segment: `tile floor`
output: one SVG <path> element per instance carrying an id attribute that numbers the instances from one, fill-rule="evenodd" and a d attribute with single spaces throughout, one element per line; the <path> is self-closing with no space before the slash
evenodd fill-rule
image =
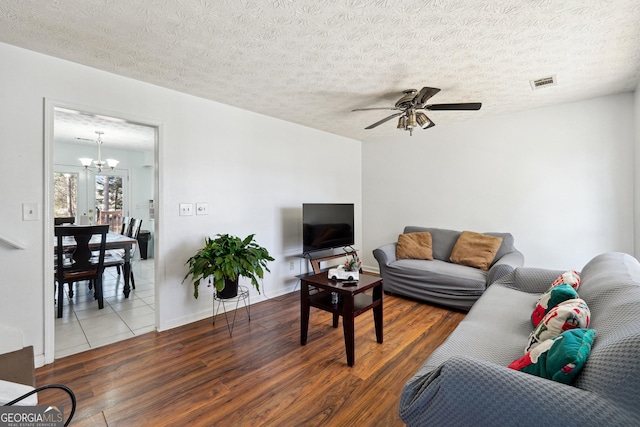
<path id="1" fill-rule="evenodd" d="M 123 292 L 124 280 L 122 276 L 118 276 L 116 268 L 112 267 L 105 270 L 103 287 L 104 297 L 104 308 L 99 311 L 97 302 L 93 296 L 93 291 L 88 289 L 86 281 L 74 284 L 74 298 L 68 299 L 68 290 L 66 286 L 62 318 L 56 319 L 55 334 L 55 359 L 59 358 L 111 343 L 123 340 L 155 330 L 155 302 L 154 259 L 132 261 L 132 265 L 137 289 L 131 291 L 129 298 L 124 298 Z"/>

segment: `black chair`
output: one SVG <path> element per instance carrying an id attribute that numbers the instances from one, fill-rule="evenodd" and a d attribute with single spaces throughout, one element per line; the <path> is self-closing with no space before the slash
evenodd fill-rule
<path id="1" fill-rule="evenodd" d="M 120 234 L 127 236 L 128 236 L 130 232 L 131 222 L 131 218 L 129 217 L 123 217 L 122 220 L 122 225 L 121 229 Z"/>
<path id="2" fill-rule="evenodd" d="M 63 311 L 64 284 L 68 283 L 70 287 L 72 283 L 85 280 L 89 280 L 95 284 L 94 296 L 98 301 L 99 310 L 104 307 L 102 288 L 102 279 L 104 268 L 104 263 L 106 240 L 106 236 L 109 230 L 109 225 L 100 225 L 96 226 L 55 226 L 55 233 L 57 243 L 56 247 L 57 253 L 56 265 L 57 299 L 58 306 L 57 317 L 61 319 Z M 91 240 L 95 236 L 100 238 L 99 242 L 91 242 L 100 245 L 96 255 L 92 257 L 92 251 L 89 245 Z M 70 250 L 65 252 L 65 238 L 74 240 L 68 244 L 75 246 Z"/>
<path id="3" fill-rule="evenodd" d="M 106 268 L 116 266 L 118 275 L 121 275 L 121 269 L 124 265 L 125 259 L 125 255 L 123 250 L 109 250 L 106 254 L 104 266 Z M 122 233 L 137 240 L 143 220 L 125 217 L 123 219 L 123 231 L 127 230 L 127 234 Z M 135 290 L 135 281 L 133 271 L 131 268 L 130 275 L 131 287 Z M 131 249 L 130 257 L 132 260 L 137 246 L 137 244 Z M 125 228 L 125 218 L 127 221 L 127 225 Z"/>
<path id="4" fill-rule="evenodd" d="M 119 276 L 121 272 L 120 268 L 124 263 L 124 250 L 120 249 L 114 250 L 107 250 L 105 254 L 105 268 L 114 266 L 117 267 L 117 270 Z M 129 217 L 123 216 L 122 219 L 120 234 L 124 236 L 129 236 L 131 228 L 131 218 Z"/>

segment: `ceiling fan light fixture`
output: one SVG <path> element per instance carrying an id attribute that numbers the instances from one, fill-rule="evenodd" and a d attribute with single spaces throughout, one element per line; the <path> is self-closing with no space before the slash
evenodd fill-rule
<path id="1" fill-rule="evenodd" d="M 401 130 L 405 130 L 406 126 L 407 119 L 406 116 L 401 116 L 400 118 L 399 116 L 398 122 L 397 129 Z"/>
<path id="2" fill-rule="evenodd" d="M 435 104 L 427 104 L 427 101 L 436 94 L 440 92 L 441 89 L 425 86 L 419 92 L 414 89 L 410 89 L 403 91 L 403 96 L 396 102 L 394 107 L 384 107 L 358 108 L 351 111 L 382 110 L 394 110 L 398 111 L 366 127 L 366 130 L 373 129 L 382 124 L 394 118 L 398 117 L 397 129 L 408 131 L 412 136 L 412 131 L 419 126 L 422 129 L 428 129 L 435 126 L 435 123 L 426 115 L 424 111 L 475 111 L 481 109 L 482 103 L 478 102 Z"/>
<path id="3" fill-rule="evenodd" d="M 419 113 L 416 113 L 416 119 L 417 123 L 422 129 L 426 129 L 431 123 L 431 122 L 425 114 L 421 112 L 417 112 Z"/>
<path id="4" fill-rule="evenodd" d="M 406 125 L 407 128 L 412 129 L 416 127 L 417 127 L 416 116 L 415 112 L 410 112 L 408 115 L 408 117 Z"/>

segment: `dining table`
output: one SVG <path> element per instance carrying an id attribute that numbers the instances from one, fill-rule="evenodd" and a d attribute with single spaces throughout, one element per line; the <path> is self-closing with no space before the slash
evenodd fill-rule
<path id="1" fill-rule="evenodd" d="M 123 267 L 124 281 L 124 287 L 123 291 L 125 298 L 128 298 L 130 293 L 131 261 L 131 250 L 133 245 L 137 243 L 136 239 L 115 232 L 109 231 L 106 237 L 105 250 L 116 249 L 124 249 L 124 263 Z M 71 237 L 63 237 L 63 252 L 73 251 L 76 246 L 75 240 Z M 89 243 L 89 247 L 92 249 L 99 249 L 100 245 L 100 236 L 94 236 Z M 56 246 L 54 238 L 54 253 L 58 252 Z"/>

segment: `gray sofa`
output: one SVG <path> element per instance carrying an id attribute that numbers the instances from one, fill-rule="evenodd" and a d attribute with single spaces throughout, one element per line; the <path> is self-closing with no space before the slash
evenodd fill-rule
<path id="1" fill-rule="evenodd" d="M 475 302 L 484 292 L 486 287 L 515 268 L 524 265 L 524 255 L 514 247 L 514 237 L 509 233 L 483 233 L 492 236 L 501 237 L 503 241 L 491 266 L 488 271 L 449 262 L 450 255 L 461 231 L 413 226 L 405 226 L 404 233 L 429 231 L 432 237 L 433 260 L 396 259 L 397 242 L 387 244 L 373 251 L 374 256 L 378 262 L 380 271 L 384 284 L 385 292 L 405 296 L 422 301 L 439 304 L 458 309 L 468 311 Z"/>
<path id="2" fill-rule="evenodd" d="M 401 395 L 399 413 L 408 426 L 516 425 L 523 426 L 640 426 L 640 263 L 628 254 L 607 253 L 595 257 L 583 268 L 578 293 L 588 304 L 591 312 L 591 327 L 596 333 L 590 356 L 571 386 L 507 368 L 511 362 L 522 356 L 529 333 L 533 330 L 530 316 L 538 298 L 561 272 L 534 268 L 518 268 L 490 286 L 446 341 L 430 355 L 419 370 L 406 384 Z"/>

